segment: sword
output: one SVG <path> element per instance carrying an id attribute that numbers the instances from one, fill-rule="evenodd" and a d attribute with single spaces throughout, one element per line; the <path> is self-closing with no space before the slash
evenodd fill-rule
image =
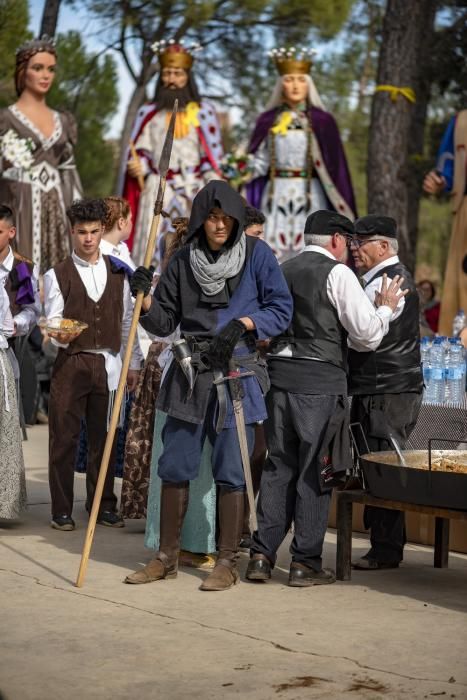
<path id="1" fill-rule="evenodd" d="M 135 300 L 131 325 L 121 372 L 102 458 L 84 544 L 76 583 L 76 587 L 82 587 L 87 569 L 88 562 L 101 501 L 114 438 L 119 418 L 134 343 L 137 331 L 144 293 L 139 291 Z M 143 264 L 147 269 L 151 263 L 154 252 L 159 224 L 162 211 L 166 182 L 174 136 L 175 120 L 179 102 L 175 100 L 173 111 L 162 149 L 159 165 L 160 181 L 154 207 L 154 213 Z"/>
<path id="2" fill-rule="evenodd" d="M 254 532 L 258 529 L 255 500 L 251 472 L 249 455 L 244 416 L 242 399 L 243 395 L 241 380 L 242 377 L 255 375 L 252 371 L 241 373 L 233 359 L 229 360 L 229 370 L 228 375 L 221 380 L 229 383 L 230 390 L 235 418 L 243 468 L 247 495 Z"/>

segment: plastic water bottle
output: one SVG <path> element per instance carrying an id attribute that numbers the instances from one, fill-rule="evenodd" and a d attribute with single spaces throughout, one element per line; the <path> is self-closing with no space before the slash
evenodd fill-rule
<path id="1" fill-rule="evenodd" d="M 443 404 L 445 396 L 445 349 L 444 344 L 445 338 L 437 337 L 433 343 L 430 352 L 430 378 L 429 389 L 427 399 L 428 403 Z"/>
<path id="2" fill-rule="evenodd" d="M 420 350 L 422 367 L 424 388 L 423 394 L 423 398 L 424 402 L 428 401 L 430 378 L 431 369 L 430 360 L 430 353 L 431 345 L 429 337 L 425 336 L 421 340 Z"/>
<path id="3" fill-rule="evenodd" d="M 464 310 L 460 309 L 457 313 L 453 321 L 452 336 L 459 336 L 460 333 L 466 325 L 466 316 Z"/>
<path id="4" fill-rule="evenodd" d="M 444 376 L 445 384 L 444 403 L 451 403 L 451 382 L 448 376 L 448 368 L 450 364 L 450 357 L 452 341 L 453 339 L 455 343 L 455 339 L 445 338 L 444 346 L 445 350 L 444 359 Z"/>
<path id="5" fill-rule="evenodd" d="M 449 359 L 446 371 L 446 384 L 449 388 L 448 392 L 449 396 L 449 402 L 458 405 L 462 403 L 465 395 L 465 378 L 466 368 L 464 350 L 463 346 L 455 339 L 451 339 L 450 348 Z"/>

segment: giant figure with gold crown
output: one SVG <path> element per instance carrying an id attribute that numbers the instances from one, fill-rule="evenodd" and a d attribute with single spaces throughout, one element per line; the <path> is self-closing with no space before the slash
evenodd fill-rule
<path id="1" fill-rule="evenodd" d="M 158 57 L 160 65 L 160 74 L 156 87 L 154 104 L 145 105 L 139 110 L 132 132 L 123 185 L 123 195 L 129 202 L 133 212 L 134 228 L 128 243 L 136 263 L 141 265 L 144 255 L 158 182 L 158 164 L 166 131 L 175 100 L 178 99 L 178 112 L 163 210 L 169 215 L 162 224 L 161 233 L 170 229 L 172 218 L 189 216 L 193 197 L 209 180 L 222 178 L 218 165 L 223 156 L 222 140 L 219 123 L 215 109 L 209 102 L 201 99 L 191 70 L 198 46 L 190 46 L 172 41 L 155 43 L 152 48 Z"/>
<path id="2" fill-rule="evenodd" d="M 303 231 L 307 216 L 314 211 L 321 209 L 335 210 L 353 220 L 356 215 L 356 205 L 349 171 L 337 125 L 332 115 L 326 111 L 310 74 L 312 51 L 306 49 L 273 49 L 270 54 L 279 72 L 279 78 L 265 111 L 259 116 L 250 141 L 249 152 L 254 154 L 253 168 L 254 177 L 247 187 L 247 197 L 251 205 L 262 210 L 266 217 L 265 238 L 281 262 L 301 251 L 304 245 Z"/>

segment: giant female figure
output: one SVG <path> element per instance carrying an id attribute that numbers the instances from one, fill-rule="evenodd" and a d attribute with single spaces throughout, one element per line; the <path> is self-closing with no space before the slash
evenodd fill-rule
<path id="1" fill-rule="evenodd" d="M 17 242 L 22 254 L 33 260 L 43 272 L 65 258 L 69 251 L 69 236 L 65 211 L 73 199 L 82 196 L 81 187 L 73 156 L 73 149 L 76 142 L 76 124 L 71 114 L 55 111 L 47 106 L 46 98 L 54 79 L 56 67 L 56 51 L 51 39 L 44 38 L 25 43 L 16 52 L 15 86 L 18 98 L 15 103 L 0 111 L 0 201 L 12 208 L 16 216 Z"/>
<path id="2" fill-rule="evenodd" d="M 301 251 L 304 245 L 303 232 L 307 216 L 314 211 L 321 209 L 333 209 L 353 220 L 357 214 L 349 170 L 336 122 L 331 114 L 326 111 L 309 72 L 311 68 L 310 50 L 280 49 L 270 52 L 280 76 L 272 96 L 256 123 L 250 142 L 249 151 L 254 155 L 253 164 L 254 178 L 247 187 L 247 198 L 251 205 L 262 210 L 266 217 L 265 239 L 281 261 Z"/>

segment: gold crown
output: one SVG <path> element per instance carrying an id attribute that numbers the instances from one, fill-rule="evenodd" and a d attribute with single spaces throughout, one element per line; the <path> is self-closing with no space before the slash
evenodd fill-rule
<path id="1" fill-rule="evenodd" d="M 193 54 L 201 50 L 201 45 L 193 43 L 190 47 L 186 46 L 183 39 L 178 43 L 172 39 L 167 42 L 163 40 L 155 43 L 151 47 L 153 51 L 158 57 L 161 69 L 168 67 L 171 68 L 181 68 L 187 71 L 191 69 L 194 59 Z"/>
<path id="2" fill-rule="evenodd" d="M 294 73 L 305 74 L 309 74 L 312 64 L 312 56 L 316 51 L 302 47 L 299 48 L 293 47 L 288 48 L 282 47 L 283 48 L 270 50 L 269 55 L 275 64 L 278 71 L 281 76 Z"/>

